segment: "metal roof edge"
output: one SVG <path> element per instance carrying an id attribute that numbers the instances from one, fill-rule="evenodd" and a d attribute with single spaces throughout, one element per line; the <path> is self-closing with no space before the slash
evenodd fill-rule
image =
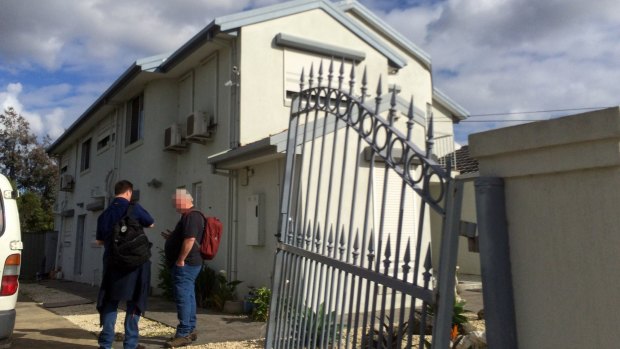
<path id="1" fill-rule="evenodd" d="M 76 121 L 75 121 L 64 131 L 62 135 L 51 144 L 45 151 L 49 154 L 53 154 L 56 149 L 68 138 L 70 134 L 83 124 L 95 111 L 107 103 L 107 100 L 125 86 L 139 74 L 143 71 L 142 67 L 135 62 L 105 91 Z"/>
<path id="2" fill-rule="evenodd" d="M 329 1 L 321 0 L 321 7 L 327 12 L 342 23 L 342 24 L 379 51 L 384 55 L 399 68 L 402 68 L 407 65 L 407 61 L 398 53 L 374 38 L 367 30 L 352 20 L 348 18 L 344 11 Z"/>
<path id="3" fill-rule="evenodd" d="M 214 20 L 193 37 L 170 55 L 168 57 L 156 70 L 162 72 L 167 72 L 189 55 L 198 47 L 205 43 L 206 41 L 210 40 L 219 29 Z"/>
<path id="4" fill-rule="evenodd" d="M 379 41 L 364 28 L 346 16 L 343 11 L 328 0 L 297 0 L 242 12 L 216 18 L 213 22 L 219 27 L 221 31 L 226 31 L 257 23 L 266 21 L 314 9 L 322 9 L 331 16 L 356 35 L 379 51 L 398 67 L 401 68 L 407 65 L 407 61 L 399 54 Z"/>
<path id="5" fill-rule="evenodd" d="M 318 8 L 322 0 L 295 0 L 245 11 L 219 17 L 214 20 L 214 23 L 220 27 L 222 31 L 225 31 L 241 27 L 247 25 L 270 20 L 277 18 L 286 16 L 304 11 Z"/>
<path id="6" fill-rule="evenodd" d="M 161 54 L 143 58 L 137 60 L 134 64 L 141 66 L 142 70 L 152 72 L 156 70 L 159 66 L 169 58 L 172 54 L 170 51 L 169 53 Z"/>
<path id="7" fill-rule="evenodd" d="M 463 107 L 456 102 L 439 89 L 433 87 L 433 99 L 437 100 L 437 101 L 451 112 L 459 121 L 464 120 L 468 117 L 470 113 Z"/>
<path id="8" fill-rule="evenodd" d="M 426 52 L 405 37 L 380 18 L 358 2 L 354 0 L 353 2 L 346 1 L 342 1 L 336 4 L 342 11 L 346 12 L 350 10 L 355 12 L 370 23 L 374 25 L 376 30 L 380 31 L 385 35 L 401 45 L 417 58 L 430 69 L 431 63 L 431 56 Z"/>

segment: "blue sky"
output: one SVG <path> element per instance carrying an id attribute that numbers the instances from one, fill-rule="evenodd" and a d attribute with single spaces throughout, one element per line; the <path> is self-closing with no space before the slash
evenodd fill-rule
<path id="1" fill-rule="evenodd" d="M 464 143 L 469 133 L 519 123 L 525 120 L 544 119 L 580 112 L 572 109 L 614 106 L 620 104 L 620 15 L 620 1 L 612 0 L 475 0 L 360 0 L 363 4 L 425 51 L 431 55 L 435 85 L 468 110 L 474 116 L 455 127 L 459 142 Z M 56 139 L 115 79 L 137 59 L 175 50 L 217 16 L 281 2 L 277 0 L 105 0 L 1 0 L 0 8 L 0 108 L 14 107 L 30 121 L 32 130 L 40 135 L 47 134 Z M 561 112 L 529 113 L 524 112 L 565 109 Z M 480 114 L 502 114 L 484 117 Z"/>

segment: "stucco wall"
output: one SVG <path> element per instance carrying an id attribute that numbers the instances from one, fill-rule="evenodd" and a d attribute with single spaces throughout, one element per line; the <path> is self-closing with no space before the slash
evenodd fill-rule
<path id="1" fill-rule="evenodd" d="M 413 94 L 417 108 L 425 110 L 427 103 L 432 103 L 431 73 L 411 57 L 407 66 L 394 75 L 389 75 L 387 58 L 323 11 L 315 10 L 243 27 L 241 33 L 241 100 L 241 143 L 246 144 L 261 138 L 268 134 L 274 134 L 287 129 L 290 109 L 284 102 L 284 68 L 286 52 L 291 50 L 274 46 L 274 37 L 280 32 L 339 47 L 365 52 L 367 58 L 356 67 L 357 95 L 364 67 L 368 69 L 368 92 L 374 96 L 378 80 L 382 75 L 383 93 L 388 93 L 388 84 L 398 84 L 402 89 L 399 95 L 408 100 Z M 330 57 L 324 57 L 324 75 L 326 76 Z M 306 80 L 311 61 L 315 60 L 309 57 L 306 69 Z M 276 103 L 265 103 L 265 101 L 279 101 Z M 314 70 L 316 75 L 318 68 L 315 64 Z M 337 63 L 335 69 L 341 66 Z M 345 75 L 348 80 L 348 70 Z"/>
<path id="2" fill-rule="evenodd" d="M 618 319 L 620 276 L 616 269 L 620 261 L 618 256 L 620 217 L 617 213 L 620 191 L 618 184 L 620 180 L 620 109 L 616 107 L 604 110 L 476 134 L 470 136 L 471 154 L 480 161 L 480 175 L 504 177 L 506 205 L 519 348 L 574 348 L 578 347 L 609 348 L 617 346 L 616 331 Z"/>

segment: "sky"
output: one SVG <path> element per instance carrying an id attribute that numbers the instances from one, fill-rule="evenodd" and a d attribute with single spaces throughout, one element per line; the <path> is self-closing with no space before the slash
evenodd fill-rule
<path id="1" fill-rule="evenodd" d="M 431 56 L 434 84 L 472 114 L 468 119 L 455 126 L 456 138 L 460 144 L 467 143 L 467 134 L 534 120 L 542 120 L 620 104 L 620 0 L 359 0 L 369 9 Z M 281 2 L 281 0 L 34 0 L 0 0 L 0 108 L 13 107 L 29 121 L 31 130 L 40 136 L 47 134 L 55 139 L 67 128 L 137 59 L 174 51 L 218 16 Z"/>

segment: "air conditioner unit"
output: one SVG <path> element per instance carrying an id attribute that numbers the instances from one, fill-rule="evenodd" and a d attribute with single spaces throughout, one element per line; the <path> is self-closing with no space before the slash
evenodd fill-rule
<path id="1" fill-rule="evenodd" d="M 193 112 L 188 115 L 186 119 L 186 127 L 187 141 L 197 143 L 203 143 L 209 140 L 213 139 L 213 135 L 215 130 L 215 125 L 213 116 L 208 116 L 203 112 Z"/>
<path id="2" fill-rule="evenodd" d="M 61 174 L 60 179 L 60 191 L 66 191 L 70 192 L 73 191 L 74 185 L 75 183 L 73 177 L 69 174 Z"/>
<path id="3" fill-rule="evenodd" d="M 90 193 L 91 198 L 96 198 L 105 197 L 105 194 L 103 190 L 101 190 L 99 186 L 97 186 L 91 189 L 91 195 Z"/>
<path id="4" fill-rule="evenodd" d="M 173 151 L 180 151 L 185 150 L 187 146 L 182 137 L 181 127 L 176 123 L 165 129 L 164 142 L 164 150 Z"/>

